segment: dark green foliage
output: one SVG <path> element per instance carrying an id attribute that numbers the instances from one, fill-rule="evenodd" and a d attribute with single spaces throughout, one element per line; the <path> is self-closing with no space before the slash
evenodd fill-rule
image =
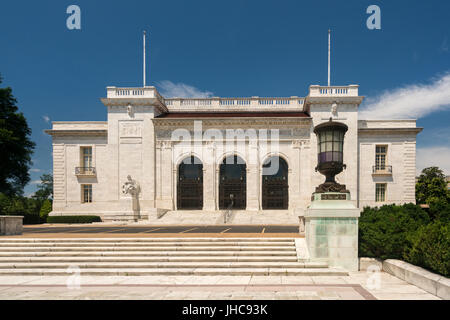
<path id="1" fill-rule="evenodd" d="M 40 209 L 40 215 L 39 213 L 42 222 L 44 223 L 47 221 L 48 215 L 51 212 L 52 208 L 52 204 L 50 200 L 46 199 L 43 203 Z"/>
<path id="2" fill-rule="evenodd" d="M 409 234 L 416 231 L 420 227 L 429 223 L 429 217 L 419 206 L 412 204 L 406 204 L 401 206 L 395 205 L 386 205 L 379 208 L 364 208 L 359 221 L 359 255 L 365 257 L 375 257 L 383 259 L 402 259 L 404 250 L 408 243 L 407 239 Z"/>
<path id="3" fill-rule="evenodd" d="M 429 212 L 431 219 L 436 220 L 438 220 L 444 223 L 450 224 L 450 202 L 447 201 L 443 199 L 439 199 L 438 201 L 433 201 L 430 205 Z"/>
<path id="4" fill-rule="evenodd" d="M 40 223 L 40 218 L 39 213 L 41 206 L 41 202 L 34 199 L 23 197 L 9 197 L 1 193 L 0 194 L 0 215 L 15 215 L 24 216 L 23 224 L 36 224 Z"/>
<path id="5" fill-rule="evenodd" d="M 31 196 L 35 199 L 42 201 L 53 198 L 53 175 L 51 174 L 44 174 L 39 178 L 41 179 L 41 183 L 37 186 L 37 190 L 33 196 Z"/>
<path id="6" fill-rule="evenodd" d="M 101 218 L 98 216 L 51 216 L 47 218 L 47 222 L 50 223 L 84 223 L 101 222 Z"/>
<path id="7" fill-rule="evenodd" d="M 447 188 L 446 178 L 442 170 L 437 167 L 430 167 L 422 170 L 422 172 L 418 179 L 416 186 L 416 202 L 419 204 L 430 204 L 441 201 L 445 201 L 449 202 L 450 198 L 449 192 Z"/>
<path id="8" fill-rule="evenodd" d="M 0 181 L 0 192 L 10 196 L 22 195 L 23 189 L 30 179 L 28 172 L 32 163 L 31 158 L 35 145 L 30 139 L 31 131 L 23 114 L 18 112 L 17 101 L 13 96 L 11 87 L 0 88 Z M 0 83 L 2 82 L 0 76 Z"/>
<path id="9" fill-rule="evenodd" d="M 409 239 L 410 245 L 405 249 L 404 258 L 407 261 L 415 265 L 421 266 L 430 270 L 441 274 L 447 277 L 450 276 L 450 227 L 448 223 L 444 223 L 440 221 L 436 221 L 426 226 L 423 226 L 417 230 L 417 232 L 410 234 Z"/>

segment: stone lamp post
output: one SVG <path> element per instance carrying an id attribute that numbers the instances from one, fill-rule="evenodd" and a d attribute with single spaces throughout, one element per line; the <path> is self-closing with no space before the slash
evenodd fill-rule
<path id="1" fill-rule="evenodd" d="M 307 209 L 305 215 L 305 234 L 310 260 L 315 261 L 326 262 L 331 267 L 340 267 L 350 271 L 355 271 L 359 269 L 358 256 L 358 219 L 360 212 L 351 201 L 350 194 L 345 185 L 341 185 L 335 181 L 335 176 L 347 168 L 343 162 L 344 138 L 348 128 L 345 124 L 330 120 L 318 125 L 314 129 L 318 143 L 318 163 L 316 170 L 326 177 L 325 182 L 318 186 L 312 196 L 310 205 Z"/>
<path id="2" fill-rule="evenodd" d="M 316 134 L 318 143 L 317 145 L 318 151 L 318 164 L 315 170 L 326 176 L 326 181 L 318 187 L 316 189 L 316 193 L 337 192 L 348 193 L 344 185 L 338 184 L 335 180 L 335 176 L 343 171 L 347 167 L 343 162 L 343 154 L 344 136 L 348 129 L 347 125 L 337 122 L 333 122 L 330 117 L 330 121 L 320 124 L 314 128 L 314 133 Z"/>

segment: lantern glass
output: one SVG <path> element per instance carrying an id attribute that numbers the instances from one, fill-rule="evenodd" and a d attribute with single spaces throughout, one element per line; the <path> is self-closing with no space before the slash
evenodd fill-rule
<path id="1" fill-rule="evenodd" d="M 318 133 L 318 160 L 319 164 L 327 162 L 336 162 L 343 163 L 343 152 L 344 132 L 338 129 L 330 127 L 329 130 L 324 130 Z"/>

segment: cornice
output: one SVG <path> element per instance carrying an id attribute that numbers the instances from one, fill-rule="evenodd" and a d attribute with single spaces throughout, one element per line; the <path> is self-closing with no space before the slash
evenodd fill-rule
<path id="1" fill-rule="evenodd" d="M 44 132 L 52 136 L 107 136 L 107 130 L 89 130 L 81 129 L 79 130 L 44 130 Z"/>
<path id="2" fill-rule="evenodd" d="M 401 133 L 411 133 L 416 134 L 420 133 L 423 129 L 424 128 L 418 127 L 414 128 L 358 128 L 358 133 L 362 133 L 362 134 L 366 133 L 371 134 L 369 133 L 380 134 Z"/>
<path id="3" fill-rule="evenodd" d="M 305 105 L 312 104 L 324 104 L 335 103 L 333 102 L 340 104 L 361 104 L 365 96 L 345 97 L 326 96 L 320 97 L 313 97 L 307 96 L 305 99 Z"/>
<path id="4" fill-rule="evenodd" d="M 152 106 L 156 108 L 162 113 L 168 112 L 166 105 L 161 102 L 158 98 L 100 98 L 101 102 L 106 106 L 114 107 L 115 106 L 126 106 L 130 105 L 135 106 Z"/>
<path id="5" fill-rule="evenodd" d="M 292 125 L 304 127 L 309 127 L 311 124 L 311 117 L 303 118 L 274 118 L 246 117 L 244 118 L 203 118 L 195 119 L 153 118 L 152 120 L 156 127 L 187 126 L 192 126 L 194 123 L 194 121 L 201 121 L 203 126 L 214 126 L 218 127 L 238 125 L 266 125 L 278 125 L 283 126 L 288 125 Z"/>

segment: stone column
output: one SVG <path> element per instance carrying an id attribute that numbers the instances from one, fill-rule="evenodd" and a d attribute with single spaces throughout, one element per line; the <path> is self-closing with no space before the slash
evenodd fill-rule
<path id="1" fill-rule="evenodd" d="M 160 182 L 161 198 L 157 203 L 157 207 L 170 210 L 173 210 L 173 193 L 172 160 L 172 148 L 171 141 L 164 141 L 161 148 L 161 158 L 159 174 L 161 180 L 157 180 L 159 184 Z"/>
<path id="2" fill-rule="evenodd" d="M 203 210 L 210 211 L 214 211 L 216 208 L 216 202 L 215 198 L 216 194 L 215 188 L 217 187 L 216 183 L 215 156 L 215 143 L 209 143 L 203 147 L 206 149 L 205 156 L 203 160 Z"/>
<path id="3" fill-rule="evenodd" d="M 291 145 L 292 149 L 292 156 L 289 163 L 289 169 L 288 173 L 289 173 L 288 179 L 289 187 L 289 209 L 294 211 L 295 215 L 299 213 L 299 209 L 301 209 L 300 188 L 300 177 L 302 173 L 300 165 L 300 158 L 301 140 L 293 140 Z"/>

